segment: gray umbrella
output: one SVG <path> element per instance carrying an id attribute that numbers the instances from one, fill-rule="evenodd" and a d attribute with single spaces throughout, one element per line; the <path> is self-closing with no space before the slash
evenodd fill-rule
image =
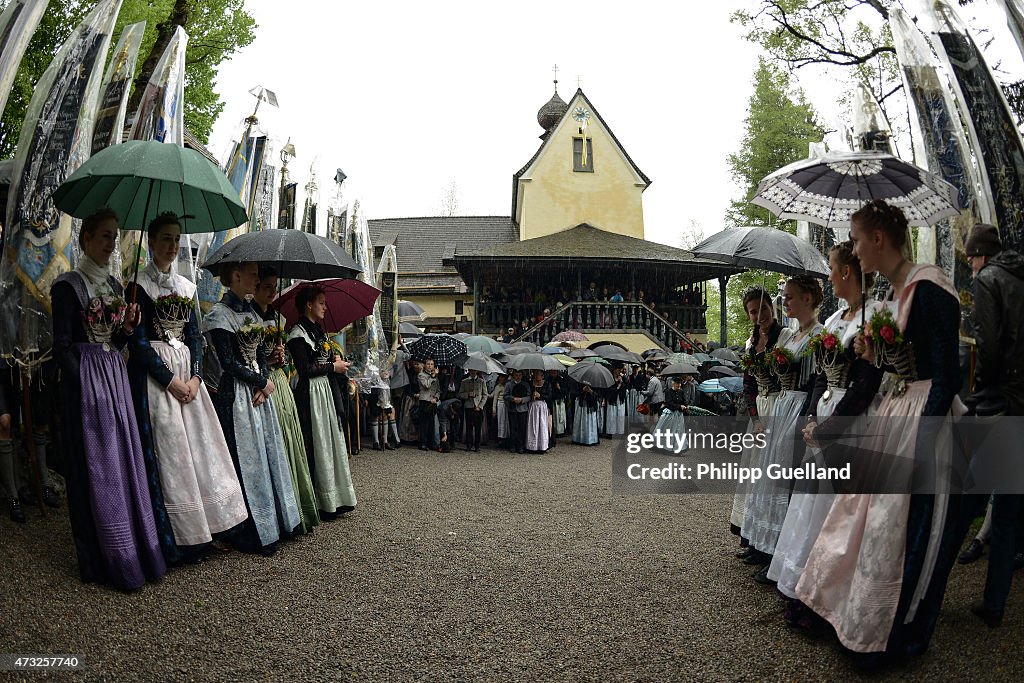
<path id="1" fill-rule="evenodd" d="M 569 352 L 569 357 L 577 360 L 591 357 L 595 357 L 600 356 L 595 351 L 588 349 L 574 349 Z"/>
<path id="2" fill-rule="evenodd" d="M 508 346 L 504 351 L 505 354 L 510 356 L 528 353 L 539 353 L 539 348 L 537 345 L 530 342 L 517 342 Z"/>
<path id="3" fill-rule="evenodd" d="M 418 305 L 412 302 L 404 300 L 398 300 L 398 314 L 400 322 L 407 322 L 422 321 L 426 320 L 427 316 L 426 312 Z"/>
<path id="4" fill-rule="evenodd" d="M 506 369 L 501 363 L 478 352 L 469 352 L 466 360 L 462 363 L 461 367 L 466 370 L 477 370 L 486 374 L 506 374 Z"/>
<path id="5" fill-rule="evenodd" d="M 662 376 L 685 375 L 691 375 L 698 376 L 699 372 L 696 367 L 685 363 L 677 363 L 666 366 L 660 373 Z"/>
<path id="6" fill-rule="evenodd" d="M 405 322 L 401 322 L 399 332 L 403 338 L 410 339 L 422 337 L 423 334 L 418 327 L 411 323 Z"/>
<path id="7" fill-rule="evenodd" d="M 721 261 L 745 268 L 754 268 L 792 275 L 807 274 L 826 279 L 830 271 L 827 260 L 810 244 L 783 230 L 769 227 L 746 227 L 742 228 L 727 228 L 707 238 L 691 250 L 694 255 Z"/>
<path id="8" fill-rule="evenodd" d="M 901 209 L 912 226 L 928 226 L 960 213 L 957 188 L 937 176 L 889 154 L 873 151 L 860 152 L 834 153 L 793 163 L 769 175 L 761 181 L 751 203 L 768 209 L 783 219 L 805 220 L 829 228 L 850 227 L 850 216 L 870 200 L 881 199 Z"/>
<path id="9" fill-rule="evenodd" d="M 508 370 L 540 370 L 545 372 L 550 370 L 565 371 L 565 366 L 550 355 L 539 353 L 523 353 L 511 356 L 505 364 Z"/>
<path id="10" fill-rule="evenodd" d="M 716 365 L 707 369 L 707 373 L 710 375 L 716 375 L 720 377 L 737 377 L 738 373 L 734 370 L 722 365 Z"/>
<path id="11" fill-rule="evenodd" d="M 710 355 L 715 358 L 736 362 L 739 362 L 739 356 L 733 351 L 727 348 L 716 348 L 710 352 Z"/>

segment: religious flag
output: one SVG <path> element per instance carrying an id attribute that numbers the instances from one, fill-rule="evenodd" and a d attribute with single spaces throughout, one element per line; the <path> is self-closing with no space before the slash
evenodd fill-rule
<path id="1" fill-rule="evenodd" d="M 0 354 L 42 352 L 52 347 L 52 324 L 50 320 L 50 287 L 57 277 L 70 269 L 72 264 L 73 223 L 71 217 L 60 213 L 52 202 L 52 194 L 63 181 L 88 158 L 105 58 L 121 0 L 100 0 L 82 23 L 68 37 L 37 84 L 22 127 L 17 148 L 7 210 L 5 252 L 0 268 L 0 318 L 5 322 L 0 328 Z"/>
<path id="2" fill-rule="evenodd" d="M 100 101 L 93 136 L 91 153 L 94 154 L 111 145 L 120 143 L 126 115 L 127 104 L 138 56 L 146 25 L 144 21 L 126 26 L 122 32 L 101 87 Z"/>

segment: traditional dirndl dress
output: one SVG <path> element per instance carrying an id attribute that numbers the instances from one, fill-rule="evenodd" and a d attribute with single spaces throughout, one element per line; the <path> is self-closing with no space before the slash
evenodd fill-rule
<path id="1" fill-rule="evenodd" d="M 526 449 L 530 451 L 543 452 L 548 449 L 549 439 L 549 412 L 546 400 L 542 399 L 530 401 L 527 416 L 527 428 Z"/>
<path id="2" fill-rule="evenodd" d="M 796 429 L 803 405 L 807 398 L 807 391 L 796 389 L 795 384 L 804 387 L 813 374 L 813 364 L 810 359 L 796 360 L 796 367 L 779 378 L 784 387 L 774 404 L 768 425 L 768 443 L 753 464 L 764 474 L 771 464 L 785 465 L 791 462 L 798 434 Z M 752 483 L 740 535 L 748 540 L 754 548 L 769 555 L 774 553 L 789 507 L 791 491 L 788 483 L 774 481 L 765 476 Z M 819 332 L 822 326 L 818 324 L 798 340 L 789 328 L 781 333 L 775 348 L 782 346 L 791 352 L 795 359 L 799 359 L 810 337 Z"/>
<path id="3" fill-rule="evenodd" d="M 657 422 L 652 430 L 652 433 L 660 431 L 665 434 L 679 435 L 683 439 L 686 433 L 685 416 L 682 411 L 676 411 L 664 408 Z M 673 436 L 672 440 L 666 443 L 672 445 L 671 454 L 680 455 L 690 450 L 687 440 L 678 441 Z M 677 453 L 674 444 L 683 443 L 682 449 Z"/>
<path id="4" fill-rule="evenodd" d="M 596 445 L 599 441 L 598 415 L 601 409 L 596 405 L 596 398 L 592 399 L 595 403 L 589 403 L 578 396 L 575 405 L 572 442 L 584 445 Z"/>
<path id="5" fill-rule="evenodd" d="M 497 425 L 497 439 L 502 441 L 510 438 L 511 434 L 506 402 L 504 399 L 504 385 L 500 385 L 495 389 L 494 407 Z"/>
<path id="6" fill-rule="evenodd" d="M 609 400 L 606 404 L 605 411 L 605 433 L 611 435 L 620 435 L 625 433 L 626 421 L 626 405 L 625 401 L 619 401 L 614 403 Z"/>
<path id="7" fill-rule="evenodd" d="M 553 405 L 554 410 L 553 421 L 553 431 L 556 436 L 560 436 L 565 434 L 567 426 L 566 404 L 564 399 L 559 398 L 554 400 Z"/>
<path id="8" fill-rule="evenodd" d="M 808 555 L 816 540 L 835 497 L 831 487 L 827 482 L 821 482 L 813 493 L 797 492 L 793 494 L 768 573 L 768 578 L 777 582 L 777 589 L 789 598 L 796 598 L 795 590 Z M 815 413 L 817 422 L 821 423 L 833 414 L 836 407 L 846 393 L 846 384 L 851 361 L 848 357 L 831 355 L 819 350 L 815 357 L 816 366 L 824 371 L 828 379 L 828 390 L 819 400 Z M 856 324 L 843 320 L 844 309 L 840 309 L 825 322 L 825 331 L 835 334 L 845 349 L 851 349 L 858 329 Z M 820 449 L 808 447 L 804 462 L 814 460 L 823 465 L 823 457 Z M 877 304 L 866 309 L 867 318 L 877 309 Z"/>

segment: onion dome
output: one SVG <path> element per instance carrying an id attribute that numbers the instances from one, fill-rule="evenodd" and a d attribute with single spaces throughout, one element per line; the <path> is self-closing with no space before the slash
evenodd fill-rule
<path id="1" fill-rule="evenodd" d="M 537 116 L 538 123 L 547 133 L 559 122 L 566 112 L 568 108 L 568 104 L 561 99 L 557 92 L 557 81 L 555 81 L 556 90 L 551 99 L 539 109 Z"/>

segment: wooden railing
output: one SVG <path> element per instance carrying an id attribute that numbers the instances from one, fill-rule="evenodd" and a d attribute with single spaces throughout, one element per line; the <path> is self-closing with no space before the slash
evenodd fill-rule
<path id="1" fill-rule="evenodd" d="M 640 319 L 638 312 L 641 308 L 657 313 L 674 327 L 690 333 L 706 333 L 706 306 L 684 305 L 658 305 L 654 310 L 642 303 L 630 302 L 617 303 L 607 302 L 571 302 L 563 305 L 563 309 L 576 304 L 587 306 L 587 312 L 596 314 L 588 316 L 586 328 L 622 329 L 635 327 Z M 535 303 L 480 302 L 477 317 L 479 328 L 502 333 L 509 327 L 515 328 L 516 334 L 520 334 L 520 324 L 522 320 L 534 320 L 544 307 Z M 551 318 L 557 317 L 557 311 L 553 311 Z"/>
<path id="2" fill-rule="evenodd" d="M 564 305 L 552 312 L 549 318 L 535 324 L 517 337 L 515 341 L 529 341 L 543 347 L 559 333 L 566 330 L 621 332 L 628 332 L 641 330 L 647 332 L 671 351 L 680 351 L 684 342 L 695 348 L 695 341 L 655 310 L 642 303 L 581 302 L 575 301 Z"/>

